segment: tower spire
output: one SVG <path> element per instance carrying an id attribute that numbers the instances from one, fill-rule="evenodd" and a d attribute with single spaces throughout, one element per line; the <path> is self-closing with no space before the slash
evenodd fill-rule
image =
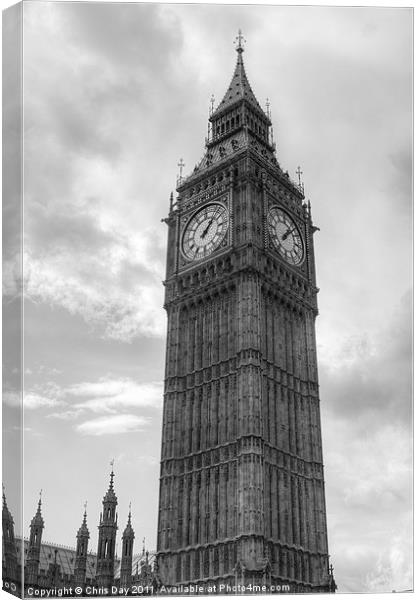
<path id="1" fill-rule="evenodd" d="M 246 41 L 243 36 L 242 31 L 240 28 L 235 40 L 236 44 L 236 49 L 239 54 L 241 54 L 243 51 L 244 53 L 243 43 L 246 43 Z"/>
<path id="2" fill-rule="evenodd" d="M 244 43 L 246 43 L 246 40 L 245 40 L 241 29 L 239 29 L 238 32 L 238 34 L 235 39 L 236 47 L 236 51 L 240 54 L 244 52 L 243 42 Z"/>
<path id="3" fill-rule="evenodd" d="M 248 102 L 259 114 L 264 120 L 268 120 L 266 115 L 255 96 L 250 85 L 245 71 L 243 59 L 244 45 L 245 40 L 242 33 L 240 29 L 235 41 L 237 54 L 237 61 L 231 82 L 228 89 L 216 110 L 212 112 L 210 119 L 212 121 L 220 114 L 234 105 L 244 100 Z"/>

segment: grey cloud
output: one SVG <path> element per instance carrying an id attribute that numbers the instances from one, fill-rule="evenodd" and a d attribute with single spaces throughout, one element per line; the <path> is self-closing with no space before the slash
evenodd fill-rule
<path id="1" fill-rule="evenodd" d="M 180 24 L 173 15 L 169 22 L 162 19 L 160 5 L 122 4 L 105 4 L 85 3 L 76 7 L 72 5 L 60 6 L 59 11 L 67 21 L 67 25 L 72 41 L 80 48 L 81 52 L 87 52 L 106 60 L 107 64 L 120 68 L 135 67 L 140 71 L 147 68 L 160 78 L 170 73 L 172 61 L 176 59 L 176 52 L 180 49 L 182 42 Z"/>
<path id="2" fill-rule="evenodd" d="M 342 418 L 368 419 L 368 426 L 374 429 L 386 422 L 403 422 L 406 426 L 411 422 L 412 414 L 412 303 L 411 292 L 404 295 L 392 321 L 373 339 L 369 347 L 364 336 L 360 345 L 360 339 L 348 340 L 344 346 L 343 360 L 340 368 L 328 368 L 326 364 L 321 364 L 321 385 L 328 409 Z M 345 362 L 345 354 L 354 357 L 349 362 Z"/>
<path id="3" fill-rule="evenodd" d="M 114 137 L 105 121 L 110 118 L 105 109 L 96 99 L 94 89 L 103 81 L 101 73 L 94 78 L 84 72 L 86 67 L 74 72 L 72 66 L 62 61 L 53 62 L 50 58 L 44 57 L 48 62 L 52 62 L 49 75 L 39 81 L 36 76 L 36 71 L 27 77 L 25 89 L 25 121 L 27 150 L 31 153 L 33 145 L 38 145 L 40 136 L 47 136 L 43 143 L 51 146 L 55 144 L 66 149 L 68 155 L 74 154 L 80 157 L 84 155 L 100 156 L 110 161 L 114 161 L 119 157 L 121 146 L 119 140 Z M 60 68 L 67 72 L 67 78 L 59 85 L 61 79 Z M 54 171 L 51 166 L 55 164 L 56 158 L 52 164 L 45 165 L 52 175 Z"/>
<path id="4" fill-rule="evenodd" d="M 55 135 L 66 148 L 71 148 L 75 154 L 88 153 L 102 156 L 111 161 L 115 161 L 119 157 L 121 150 L 121 142 L 107 132 L 103 123 L 94 119 L 92 115 L 97 115 L 97 107 L 102 105 L 94 98 L 86 105 L 80 105 L 77 98 L 69 98 L 67 89 L 62 93 L 58 93 L 50 104 L 49 116 L 52 121 L 50 125 Z M 107 117 L 105 112 L 101 118 Z"/>
<path id="5" fill-rule="evenodd" d="M 408 218 L 412 227 L 413 201 L 412 203 L 413 180 L 413 151 L 412 140 L 408 140 L 410 144 L 395 150 L 389 156 L 389 161 L 393 171 L 393 176 L 389 184 L 387 199 L 388 202 L 397 207 L 399 213 Z"/>
<path id="6" fill-rule="evenodd" d="M 117 242 L 115 235 L 100 228 L 97 219 L 94 215 L 79 207 L 73 206 L 73 212 L 58 205 L 52 210 L 44 210 L 40 204 L 35 203 L 31 208 L 27 225 L 30 243 L 29 247 L 31 252 L 47 258 L 59 252 L 66 251 L 81 253 L 93 254 Z"/>

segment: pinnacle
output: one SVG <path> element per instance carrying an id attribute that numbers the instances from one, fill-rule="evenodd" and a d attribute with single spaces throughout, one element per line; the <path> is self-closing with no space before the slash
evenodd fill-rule
<path id="1" fill-rule="evenodd" d="M 13 518 L 9 509 L 7 505 L 6 497 L 5 492 L 5 488 L 3 484 L 3 507 L 2 505 L 3 518 L 7 518 L 12 520 L 13 522 Z"/>
<path id="2" fill-rule="evenodd" d="M 38 506 L 36 514 L 37 515 L 41 516 L 42 497 L 42 491 L 41 489 L 39 496 Z"/>
<path id="3" fill-rule="evenodd" d="M 124 531 L 123 536 L 125 537 L 130 536 L 134 536 L 134 533 L 131 522 L 131 504 L 130 502 L 129 508 L 128 519 L 127 524 Z"/>
<path id="4" fill-rule="evenodd" d="M 110 475 L 110 480 L 108 489 L 104 497 L 103 502 L 110 502 L 115 503 L 117 502 L 117 498 L 114 489 L 114 481 L 113 460 L 111 464 L 112 465 L 112 469 Z"/>
<path id="5" fill-rule="evenodd" d="M 83 516 L 83 520 L 78 532 L 78 536 L 83 535 L 83 534 L 89 536 L 89 531 L 87 525 L 87 501 L 85 504 L 85 508 Z"/>
<path id="6" fill-rule="evenodd" d="M 222 112 L 227 108 L 240 101 L 246 100 L 265 116 L 266 116 L 254 94 L 247 78 L 244 66 L 243 57 L 244 48 L 241 44 L 236 48 L 237 54 L 237 61 L 231 82 L 222 100 L 215 111 L 211 116 L 211 120 L 217 115 Z"/>
<path id="7" fill-rule="evenodd" d="M 37 510 L 32 520 L 31 525 L 38 524 L 42 525 L 42 528 L 44 523 L 44 522 L 41 511 L 42 501 L 42 490 L 41 490 L 37 508 Z"/>

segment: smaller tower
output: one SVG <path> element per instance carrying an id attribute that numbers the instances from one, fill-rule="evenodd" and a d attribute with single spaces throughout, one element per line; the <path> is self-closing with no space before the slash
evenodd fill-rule
<path id="1" fill-rule="evenodd" d="M 113 470 L 113 460 L 112 462 L 112 470 L 110 476 L 110 482 L 108 490 L 103 499 L 103 511 L 100 516 L 97 557 L 96 578 L 96 584 L 102 587 L 109 588 L 114 583 L 115 553 L 116 535 L 118 530 L 116 509 L 117 505 L 117 498 L 113 486 L 114 473 Z"/>
<path id="2" fill-rule="evenodd" d="M 128 519 L 128 521 L 122 537 L 122 548 L 121 567 L 120 584 L 125 587 L 130 586 L 132 582 L 133 545 L 135 536 L 131 523 L 131 503 L 130 505 Z"/>
<path id="3" fill-rule="evenodd" d="M 42 534 L 44 527 L 44 521 L 41 512 L 41 491 L 37 511 L 30 524 L 30 535 L 26 563 L 26 579 L 25 583 L 32 586 L 36 586 L 38 582 L 39 567 L 40 561 L 40 554 Z"/>
<path id="4" fill-rule="evenodd" d="M 76 553 L 74 573 L 74 582 L 76 586 L 84 586 L 86 578 L 87 561 L 88 543 L 90 536 L 87 526 L 87 503 L 85 503 L 85 509 L 82 523 L 78 531 L 77 536 Z"/>
<path id="5" fill-rule="evenodd" d="M 3 548 L 3 579 L 9 579 L 7 580 L 17 581 L 18 575 L 17 553 L 14 532 L 14 520 L 8 508 L 5 495 L 4 486 L 3 489 L 3 497 L 2 520 Z"/>

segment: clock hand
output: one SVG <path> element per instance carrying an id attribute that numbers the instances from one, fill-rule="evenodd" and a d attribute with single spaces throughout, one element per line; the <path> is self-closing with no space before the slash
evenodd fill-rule
<path id="1" fill-rule="evenodd" d="M 210 227 L 214 220 L 214 216 L 209 222 L 206 228 L 201 235 L 201 239 L 205 237 L 207 234 Z"/>
<path id="2" fill-rule="evenodd" d="M 294 228 L 289 229 L 284 233 L 286 234 L 283 234 L 281 239 L 283 240 L 281 241 L 285 241 L 290 234 L 295 230 L 295 226 Z"/>

